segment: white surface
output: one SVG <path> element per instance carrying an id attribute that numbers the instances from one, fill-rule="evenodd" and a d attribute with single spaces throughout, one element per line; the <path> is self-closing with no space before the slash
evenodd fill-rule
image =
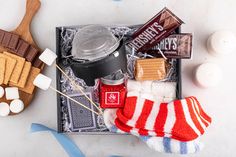
<path id="1" fill-rule="evenodd" d="M 236 130 L 236 105 L 233 100 L 236 97 L 235 86 L 236 75 L 231 73 L 235 70 L 236 63 L 235 60 L 235 53 L 224 58 L 215 58 L 208 54 L 206 50 L 206 41 L 209 35 L 218 30 L 224 29 L 228 29 L 236 33 L 236 0 L 130 0 L 122 0 L 118 2 L 111 0 L 42 0 L 42 5 L 32 24 L 32 29 L 33 35 L 41 48 L 49 48 L 55 51 L 55 27 L 65 25 L 73 25 L 93 23 L 104 24 L 136 24 L 143 23 L 147 21 L 165 6 L 169 8 L 180 17 L 186 23 L 181 30 L 184 32 L 194 32 L 194 60 L 184 60 L 182 69 L 183 83 L 183 96 L 194 95 L 198 97 L 203 107 L 213 119 L 213 123 L 201 139 L 205 144 L 203 151 L 195 155 L 188 155 L 192 157 L 205 157 L 212 156 L 216 157 L 229 156 L 236 156 L 236 138 L 235 134 Z M 44 124 L 55 129 L 57 128 L 56 118 L 56 94 L 52 91 L 46 91 L 38 90 L 32 105 L 19 115 L 12 117 L 0 118 L 0 157 L 39 157 L 43 156 L 47 157 L 51 156 L 66 157 L 66 153 L 51 135 L 47 133 L 43 133 L 29 134 L 29 128 L 31 123 L 36 122 Z M 169 155 L 157 153 L 151 150 L 144 144 L 135 137 L 119 136 L 85 136 L 69 135 L 88 157 L 101 157 L 113 154 L 136 157 L 152 157 L 156 156 L 161 157 L 171 156 Z M 193 71 L 196 66 L 207 61 L 215 62 L 220 65 L 224 73 L 224 81 L 216 88 L 206 89 L 201 89 L 195 86 L 192 80 L 193 76 Z M 20 21 L 24 13 L 25 0 L 0 0 L 0 28 L 8 30 L 12 30 Z M 55 67 L 46 67 L 45 74 L 53 79 L 55 84 Z"/>

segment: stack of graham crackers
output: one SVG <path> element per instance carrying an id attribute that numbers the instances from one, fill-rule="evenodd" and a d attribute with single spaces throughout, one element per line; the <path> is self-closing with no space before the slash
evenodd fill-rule
<path id="1" fill-rule="evenodd" d="M 166 76 L 167 71 L 166 70 L 166 63 L 165 59 L 161 58 L 153 58 L 151 59 L 138 59 L 136 60 L 135 69 L 135 79 L 139 81 L 152 80 L 161 80 L 165 78 Z"/>
<path id="2" fill-rule="evenodd" d="M 35 78 L 40 72 L 40 68 L 43 64 L 39 61 L 38 56 L 40 55 L 40 51 L 28 43 L 26 42 L 17 35 L 12 33 L 1 30 L 0 31 L 0 46 L 1 46 L 8 50 L 9 51 L 0 52 L 0 85 L 13 86 L 20 88 L 18 89 L 25 92 L 29 94 L 32 94 L 34 90 L 35 86 L 33 85 L 33 81 Z"/>

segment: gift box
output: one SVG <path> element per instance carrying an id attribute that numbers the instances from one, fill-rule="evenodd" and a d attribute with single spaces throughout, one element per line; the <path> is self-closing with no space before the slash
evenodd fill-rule
<path id="1" fill-rule="evenodd" d="M 90 134 L 110 134 L 103 121 L 103 117 L 95 114 L 77 105 L 66 98 L 58 94 L 57 97 L 57 116 L 58 132 L 63 133 L 68 132 L 72 132 Z M 69 60 L 71 56 L 72 47 L 72 43 L 74 36 L 77 31 L 84 26 L 76 26 L 70 27 L 56 27 L 56 49 L 58 58 L 57 59 L 57 64 L 61 66 L 70 77 L 75 80 L 76 83 L 85 88 L 84 90 L 87 96 L 93 100 L 94 102 L 99 103 L 98 86 L 97 82 L 93 87 L 88 87 L 85 82 L 85 81 L 79 78 L 74 75 L 72 69 L 70 68 L 70 64 Z M 94 109 L 93 105 L 78 91 L 74 89 L 70 82 L 64 78 L 62 74 L 57 69 L 56 79 L 57 77 L 57 90 L 65 93 L 76 100 L 82 102 L 89 108 Z M 135 32 L 141 25 L 128 26 L 124 26 L 120 25 L 118 26 L 106 26 L 113 34 L 119 37 L 123 37 L 124 42 L 129 39 L 133 32 Z M 181 90 L 181 59 L 171 59 L 175 67 L 173 74 L 168 81 L 173 81 L 173 80 L 177 83 L 176 92 L 176 98 L 181 98 L 182 91 Z M 180 33 L 180 27 L 174 33 L 176 34 Z"/>

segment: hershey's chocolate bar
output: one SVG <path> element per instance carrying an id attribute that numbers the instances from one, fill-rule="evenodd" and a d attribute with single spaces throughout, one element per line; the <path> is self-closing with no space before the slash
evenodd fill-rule
<path id="1" fill-rule="evenodd" d="M 132 36 L 133 39 L 128 43 L 128 47 L 129 46 L 137 51 L 140 51 L 147 50 L 154 46 L 155 45 L 164 38 L 170 35 L 174 30 L 180 26 L 183 22 L 168 9 L 166 8 L 165 8 L 162 10 L 155 16 L 140 28 L 135 32 Z"/>
<path id="2" fill-rule="evenodd" d="M 155 46 L 150 49 L 147 51 L 146 52 L 151 55 L 156 57 L 160 57 L 162 56 L 159 50 L 160 49 L 165 57 L 170 58 L 188 59 L 191 58 L 192 54 L 192 43 L 193 37 L 191 33 L 183 33 L 181 34 L 173 34 L 162 40 Z"/>

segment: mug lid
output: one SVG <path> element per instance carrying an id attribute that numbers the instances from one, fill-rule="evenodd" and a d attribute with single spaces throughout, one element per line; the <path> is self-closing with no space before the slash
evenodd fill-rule
<path id="1" fill-rule="evenodd" d="M 76 34 L 73 40 L 72 45 L 72 55 L 74 59 L 82 59 L 91 61 L 93 60 L 97 60 L 101 58 L 103 58 L 115 51 L 118 47 L 119 46 L 119 42 L 117 38 L 113 35 L 107 27 L 100 25 L 89 25 L 80 29 Z"/>

